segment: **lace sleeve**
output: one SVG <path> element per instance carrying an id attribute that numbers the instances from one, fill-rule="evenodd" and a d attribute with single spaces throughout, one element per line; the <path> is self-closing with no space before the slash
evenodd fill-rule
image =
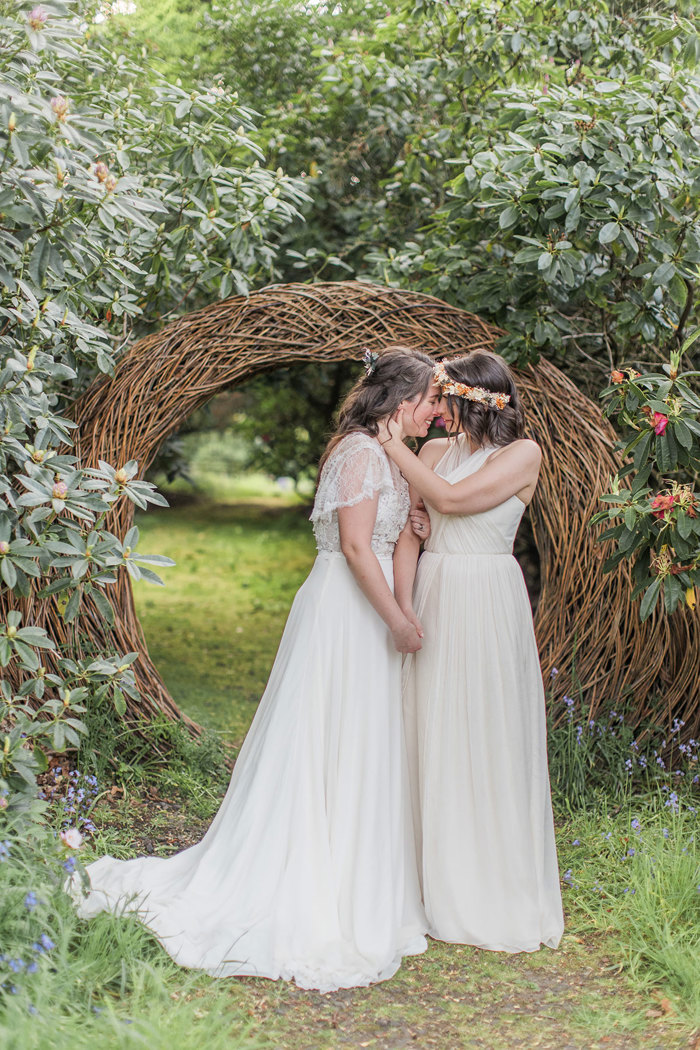
<path id="1" fill-rule="evenodd" d="M 323 469 L 311 516 L 311 522 L 328 521 L 333 513 L 343 507 L 353 506 L 372 497 L 379 492 L 393 489 L 390 468 L 385 454 L 374 439 L 362 434 L 353 434 L 343 439 L 332 452 Z"/>

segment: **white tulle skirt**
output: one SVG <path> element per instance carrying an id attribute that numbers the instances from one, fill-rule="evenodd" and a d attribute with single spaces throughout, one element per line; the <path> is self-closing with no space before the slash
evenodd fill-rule
<path id="1" fill-rule="evenodd" d="M 427 552 L 420 558 L 413 603 L 426 631 L 422 649 L 404 662 L 404 706 L 421 881 L 430 934 L 438 939 L 509 952 L 532 951 L 543 945 L 556 947 L 564 929 L 548 775 L 544 694 L 528 596 L 519 565 L 511 555 L 462 556 Z"/>
<path id="2" fill-rule="evenodd" d="M 420 897 L 410 809 L 400 687 L 401 663 L 385 624 L 369 605 L 340 554 L 321 553 L 294 601 L 264 696 L 236 763 L 228 792 L 210 829 L 200 843 L 172 857 L 119 861 L 107 856 L 88 866 L 91 891 L 79 901 L 79 912 L 87 918 L 102 910 L 135 911 L 177 963 L 221 977 L 248 975 L 295 980 L 302 987 L 326 991 L 384 980 L 396 972 L 404 955 L 425 951 L 425 920 Z M 381 562 L 391 586 L 391 560 Z"/>

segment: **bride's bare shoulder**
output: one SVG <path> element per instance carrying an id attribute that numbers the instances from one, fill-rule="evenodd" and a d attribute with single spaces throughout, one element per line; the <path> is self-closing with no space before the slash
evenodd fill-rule
<path id="1" fill-rule="evenodd" d="M 418 454 L 421 461 L 427 466 L 431 468 L 436 465 L 448 449 L 449 442 L 449 438 L 436 438 L 427 441 L 423 444 Z"/>
<path id="2" fill-rule="evenodd" d="M 534 440 L 526 438 L 516 440 L 498 448 L 489 456 L 489 460 L 494 460 L 501 456 L 506 455 L 509 461 L 516 465 L 539 467 L 542 456 L 541 448 Z"/>

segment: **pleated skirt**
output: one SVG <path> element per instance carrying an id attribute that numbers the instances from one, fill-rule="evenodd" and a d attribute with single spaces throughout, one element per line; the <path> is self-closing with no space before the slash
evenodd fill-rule
<path id="1" fill-rule="evenodd" d="M 415 832 L 424 903 L 431 935 L 439 939 L 509 952 L 534 951 L 542 944 L 556 948 L 564 929 L 548 775 L 544 694 L 528 596 L 519 565 L 511 555 L 455 555 L 425 552 L 420 559 L 413 603 L 426 631 L 422 650 L 404 659 L 403 690 Z"/>

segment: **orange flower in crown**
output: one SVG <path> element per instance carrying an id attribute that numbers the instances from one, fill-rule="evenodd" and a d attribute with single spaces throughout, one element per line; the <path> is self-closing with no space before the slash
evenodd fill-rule
<path id="1" fill-rule="evenodd" d="M 436 364 L 434 371 L 435 382 L 441 387 L 443 395 L 450 395 L 462 397 L 473 402 L 480 403 L 497 410 L 503 410 L 510 401 L 510 395 L 504 393 L 488 391 L 483 388 L 469 385 L 453 380 L 448 374 L 445 367 L 446 362 L 442 361 Z"/>

